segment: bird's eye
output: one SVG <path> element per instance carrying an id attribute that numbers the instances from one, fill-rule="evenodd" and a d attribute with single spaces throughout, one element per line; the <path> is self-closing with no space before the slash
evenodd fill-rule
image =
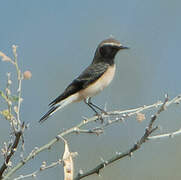
<path id="1" fill-rule="evenodd" d="M 100 52 L 102 56 L 106 56 L 110 54 L 112 51 L 112 47 L 108 46 L 103 46 L 100 48 Z"/>

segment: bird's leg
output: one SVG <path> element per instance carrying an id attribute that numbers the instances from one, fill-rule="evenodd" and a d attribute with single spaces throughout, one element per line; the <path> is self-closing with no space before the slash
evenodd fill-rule
<path id="1" fill-rule="evenodd" d="M 87 104 L 96 114 L 101 121 L 101 123 L 103 123 L 103 119 L 101 115 L 97 112 L 90 101 L 90 98 L 88 98 L 84 100 L 85 104 Z"/>
<path id="2" fill-rule="evenodd" d="M 107 112 L 106 111 L 102 109 L 98 106 L 92 103 L 91 98 L 88 98 L 88 103 L 92 106 L 96 108 L 102 112 L 102 113 L 107 114 Z"/>
<path id="3" fill-rule="evenodd" d="M 96 114 L 96 115 L 100 114 L 95 110 L 95 108 L 90 105 L 92 104 L 88 104 L 90 103 L 85 99 L 84 101 L 86 105 L 87 104 Z"/>

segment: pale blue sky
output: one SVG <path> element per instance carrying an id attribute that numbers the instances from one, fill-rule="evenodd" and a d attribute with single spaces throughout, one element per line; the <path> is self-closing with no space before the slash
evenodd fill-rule
<path id="1" fill-rule="evenodd" d="M 181 0 L 157 0 L 148 1 L 140 0 L 108 0 L 75 1 L 65 0 L 33 0 L 29 1 L 21 0 L 1 0 L 0 21 L 0 50 L 11 56 L 11 44 L 18 44 L 19 63 L 22 71 L 29 69 L 33 75 L 31 80 L 23 82 L 23 95 L 24 101 L 22 105 L 21 116 L 23 121 L 30 123 L 30 128 L 25 135 L 26 154 L 30 152 L 34 146 L 40 146 L 52 139 L 59 132 L 80 122 L 82 116 L 90 117 L 93 113 L 82 103 L 74 104 L 57 113 L 40 127 L 38 123 L 39 118 L 48 110 L 47 104 L 62 92 L 65 88 L 92 60 L 96 46 L 104 39 L 112 35 L 123 44 L 130 47 L 130 50 L 118 54 L 116 58 L 117 69 L 116 76 L 112 84 L 101 94 L 95 98 L 94 102 L 103 106 L 107 103 L 107 110 L 133 108 L 146 104 L 150 104 L 162 99 L 167 92 L 171 98 L 177 95 L 181 92 L 180 74 L 181 30 L 180 15 Z M 160 180 L 180 179 L 180 159 L 181 137 L 172 139 L 148 143 L 130 159 L 126 159 L 118 162 L 104 170 L 102 176 L 103 180 L 116 179 L 133 180 L 137 179 Z M 72 151 L 77 151 L 80 155 L 75 159 L 76 174 L 79 168 L 87 169 L 100 162 L 100 157 L 107 158 L 112 156 L 114 152 L 124 150 L 136 141 L 143 132 L 147 122 L 140 124 L 133 120 L 129 120 L 126 124 L 121 124 L 107 129 L 104 135 L 99 137 L 88 135 L 80 135 L 68 137 Z M 15 176 L 22 173 L 29 173 L 37 169 L 43 160 L 51 162 L 57 159 L 63 150 L 63 144 L 59 143 L 48 152 L 44 152 L 34 160 L 25 165 Z M 163 131 L 176 129 L 181 126 L 180 115 L 180 107 L 174 107 L 162 114 L 157 123 L 162 126 Z M 39 174 L 38 179 L 59 179 L 63 172 L 62 168 L 55 168 Z M 10 66 L 0 60 L 0 88 L 4 87 L 6 72 L 12 70 Z M 1 119 L 1 145 L 7 138 L 8 123 Z M 100 179 L 97 175 L 86 179 Z"/>

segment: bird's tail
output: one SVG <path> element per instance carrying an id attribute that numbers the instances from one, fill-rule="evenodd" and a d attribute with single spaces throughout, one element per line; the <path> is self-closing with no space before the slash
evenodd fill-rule
<path id="1" fill-rule="evenodd" d="M 60 105 L 56 105 L 58 106 L 54 106 L 50 108 L 50 110 L 38 121 L 41 123 L 45 121 L 47 119 L 61 107 Z"/>
<path id="2" fill-rule="evenodd" d="M 51 106 L 49 110 L 39 121 L 41 123 L 48 119 L 50 116 L 60 109 L 61 109 L 71 103 L 73 102 L 78 98 L 74 95 L 72 95 L 67 98 L 63 100 L 55 105 Z"/>

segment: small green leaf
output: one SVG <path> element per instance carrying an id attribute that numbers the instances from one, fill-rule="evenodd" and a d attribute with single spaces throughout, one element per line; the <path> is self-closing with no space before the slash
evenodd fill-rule
<path id="1" fill-rule="evenodd" d="M 7 101 L 7 97 L 6 96 L 3 92 L 4 91 L 0 91 L 0 94 L 2 97 L 3 98 Z"/>
<path id="2" fill-rule="evenodd" d="M 18 96 L 11 96 L 10 99 L 11 101 L 16 102 L 19 100 Z"/>
<path id="3" fill-rule="evenodd" d="M 9 111 L 10 110 L 6 109 L 2 111 L 1 110 L 1 114 L 6 118 L 4 119 L 10 120 L 12 116 Z"/>

